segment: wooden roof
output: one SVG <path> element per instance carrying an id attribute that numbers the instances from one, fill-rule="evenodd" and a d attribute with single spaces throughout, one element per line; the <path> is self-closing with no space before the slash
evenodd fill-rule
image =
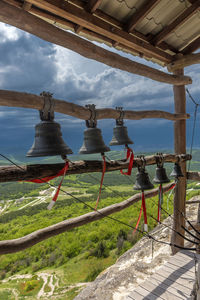
<path id="1" fill-rule="evenodd" d="M 3 0 L 12 5 L 27 11 L 32 14 L 65 30 L 68 29 L 93 41 L 98 41 L 109 45 L 117 49 L 139 56 L 157 63 L 164 66 L 170 63 L 177 58 L 177 54 L 181 55 L 190 54 L 197 50 L 200 46 L 200 0 L 67 0 Z"/>

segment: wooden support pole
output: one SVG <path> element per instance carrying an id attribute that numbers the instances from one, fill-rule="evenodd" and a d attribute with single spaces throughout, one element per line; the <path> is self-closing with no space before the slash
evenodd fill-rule
<path id="1" fill-rule="evenodd" d="M 51 43 L 67 48 L 78 53 L 83 56 L 103 63 L 111 67 L 126 71 L 132 73 L 147 77 L 157 81 L 171 84 L 176 85 L 188 84 L 192 83 L 192 79 L 190 77 L 173 75 L 169 74 L 133 61 L 110 51 L 104 49 L 96 45 L 77 36 L 66 31 L 60 29 L 55 26 L 50 24 L 43 20 L 23 10 L 13 6 L 3 1 L 0 1 L 0 21 L 14 26 L 25 31 L 35 35 L 36 36 Z"/>
<path id="2" fill-rule="evenodd" d="M 90 212 L 84 215 L 67 220 L 61 222 L 42 229 L 38 230 L 20 238 L 11 240 L 0 241 L 0 254 L 14 253 L 23 250 L 51 237 L 67 231 L 101 219 L 113 213 L 118 212 L 128 207 L 141 200 L 141 195 L 140 193 L 133 196 L 128 199 L 116 204 L 114 204 L 96 211 Z M 158 188 L 145 192 L 145 198 L 155 197 L 158 193 Z M 173 182 L 163 187 L 164 192 L 168 191 L 173 184 Z"/>
<path id="3" fill-rule="evenodd" d="M 184 226 L 185 228 L 185 219 L 181 213 L 185 214 L 186 187 L 186 162 L 180 163 L 184 177 L 180 177 L 177 184 L 175 191 L 174 200 L 174 218 L 173 227 L 174 231 L 172 233 L 171 240 L 172 244 L 175 244 L 184 247 L 184 239 L 175 232 L 179 232 L 184 236 L 184 229 L 181 227 Z M 174 121 L 174 150 L 175 154 L 186 153 L 186 120 Z M 185 86 L 174 86 L 174 101 L 175 113 L 186 113 L 186 103 Z M 185 70 L 182 69 L 175 71 L 175 75 L 183 75 Z M 175 254 L 179 250 L 172 246 L 172 253 Z"/>
<path id="4" fill-rule="evenodd" d="M 40 110 L 44 107 L 44 97 L 32 94 L 4 90 L 0 90 L 0 106 L 17 107 L 30 108 Z M 124 119 L 134 120 L 138 120 L 146 118 L 162 118 L 173 121 L 178 120 L 189 118 L 189 114 L 173 114 L 168 112 L 156 110 L 148 111 L 138 111 L 124 110 Z M 54 109 L 55 111 L 61 113 L 84 120 L 89 119 L 91 114 L 90 110 L 82 106 L 62 100 L 54 99 L 55 103 Z M 109 108 L 104 109 L 96 109 L 96 119 L 107 119 L 111 118 L 116 119 L 120 117 L 120 112 L 115 109 Z"/>
<path id="5" fill-rule="evenodd" d="M 28 166 L 21 165 L 18 167 L 14 165 L 10 166 L 0 166 L 0 182 L 18 181 L 29 180 L 51 176 L 55 176 L 64 166 L 64 164 L 61 163 L 57 164 L 44 164 L 26 165 Z M 88 160 L 90 161 L 77 161 L 69 164 L 69 168 L 66 175 L 67 176 L 71 174 L 79 174 L 93 172 L 102 172 L 102 161 L 94 161 Z M 114 161 L 114 160 L 106 163 L 106 172 L 109 172 L 128 168 L 128 162 L 123 160 Z M 178 161 L 178 156 L 171 154 L 163 154 L 163 162 L 174 162 Z M 156 156 L 145 156 L 146 165 L 156 164 Z M 133 168 L 135 168 L 142 163 L 141 158 L 135 158 L 133 164 Z M 181 162 L 182 161 L 191 159 L 191 156 L 188 154 L 180 157 Z"/>

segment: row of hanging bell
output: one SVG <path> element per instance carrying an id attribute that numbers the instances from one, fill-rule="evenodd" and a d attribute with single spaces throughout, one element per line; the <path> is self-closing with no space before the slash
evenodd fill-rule
<path id="1" fill-rule="evenodd" d="M 144 165 L 140 167 L 138 167 L 138 172 L 136 175 L 136 181 L 134 187 L 135 190 L 146 190 L 151 189 L 155 186 L 151 183 L 148 173 L 145 170 L 145 166 Z M 156 172 L 155 177 L 153 180 L 153 182 L 157 184 L 161 184 L 170 182 L 170 179 L 167 177 L 166 170 L 163 166 L 164 165 L 158 165 L 156 169 Z M 170 175 L 170 176 L 175 178 L 177 179 L 184 176 L 181 169 L 180 165 L 177 163 L 175 163 L 174 166 L 173 170 Z"/>
<path id="2" fill-rule="evenodd" d="M 31 148 L 26 155 L 29 157 L 35 157 L 46 156 L 61 155 L 61 156 L 73 153 L 71 149 L 66 145 L 62 137 L 61 129 L 60 125 L 54 121 L 53 99 L 51 94 L 44 92 L 40 95 L 44 96 L 45 104 L 43 110 L 40 111 L 40 116 L 41 122 L 35 126 L 35 137 L 34 142 Z M 109 147 L 105 145 L 100 129 L 95 127 L 97 124 L 95 116 L 95 105 L 87 105 L 87 107 L 91 112 L 91 119 L 86 121 L 87 128 L 84 132 L 84 139 L 82 147 L 80 149 L 79 154 L 84 154 L 103 153 L 111 150 Z M 123 145 L 134 144 L 128 136 L 127 128 L 123 124 L 123 118 L 116 119 L 116 126 L 113 130 L 113 137 L 110 143 L 111 146 L 118 145 Z M 121 115 L 121 110 L 120 111 L 120 117 Z"/>

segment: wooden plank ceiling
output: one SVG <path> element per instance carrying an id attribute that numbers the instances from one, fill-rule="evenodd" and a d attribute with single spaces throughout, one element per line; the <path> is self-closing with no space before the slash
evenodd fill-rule
<path id="1" fill-rule="evenodd" d="M 65 30 L 70 30 L 79 35 L 93 41 L 97 41 L 103 43 L 120 50 L 139 56 L 157 63 L 164 66 L 172 62 L 178 57 L 182 55 L 191 54 L 200 48 L 200 0 L 67 0 L 3 0 L 6 2 L 24 10 L 56 26 Z"/>

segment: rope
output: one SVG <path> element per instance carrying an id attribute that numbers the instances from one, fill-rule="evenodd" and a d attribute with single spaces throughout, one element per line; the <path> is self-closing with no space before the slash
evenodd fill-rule
<path id="1" fill-rule="evenodd" d="M 184 247 L 174 244 L 170 242 L 166 242 L 159 240 L 158 240 L 148 233 L 132 226 L 124 222 L 110 216 L 107 216 L 102 213 L 98 210 L 96 210 L 97 213 L 102 216 L 108 219 L 112 220 L 116 222 L 132 229 L 136 229 L 138 232 L 143 234 L 148 238 L 161 244 L 167 245 L 175 247 L 179 249 L 185 250 L 196 251 L 197 249 L 198 248 L 194 248 Z M 93 211 L 93 207 L 82 200 L 76 197 L 70 193 L 61 189 L 60 190 L 65 194 L 70 196 L 78 202 L 82 203 Z M 2 154 L 0 152 L 0 155 L 9 161 L 14 165 L 23 170 L 23 168 L 22 168 L 11 160 Z M 49 183 L 50 186 L 55 188 L 55 186 L 53 184 Z M 41 177 L 40 179 L 42 180 Z"/>
<path id="2" fill-rule="evenodd" d="M 127 151 L 126 158 L 127 162 L 129 158 L 129 163 L 128 170 L 127 172 L 123 172 L 123 170 L 120 170 L 120 171 L 122 175 L 126 175 L 130 176 L 132 171 L 133 164 L 134 158 L 133 150 L 127 146 Z"/>
<path id="3" fill-rule="evenodd" d="M 95 207 L 95 212 L 97 209 L 97 207 L 101 196 L 101 192 L 103 183 L 104 177 L 106 170 L 106 163 L 105 156 L 106 155 L 102 154 L 103 163 L 103 167 L 101 180 L 100 185 L 99 192 Z"/>
<path id="4" fill-rule="evenodd" d="M 197 113 L 198 108 L 200 104 L 196 102 L 192 96 L 187 88 L 186 87 L 186 91 L 190 99 L 195 106 L 194 115 L 193 127 L 192 132 L 191 146 L 190 149 L 190 155 L 192 155 L 193 148 L 194 138 L 196 125 Z M 188 172 L 189 172 L 191 164 L 191 161 L 189 161 L 188 168 Z"/>

